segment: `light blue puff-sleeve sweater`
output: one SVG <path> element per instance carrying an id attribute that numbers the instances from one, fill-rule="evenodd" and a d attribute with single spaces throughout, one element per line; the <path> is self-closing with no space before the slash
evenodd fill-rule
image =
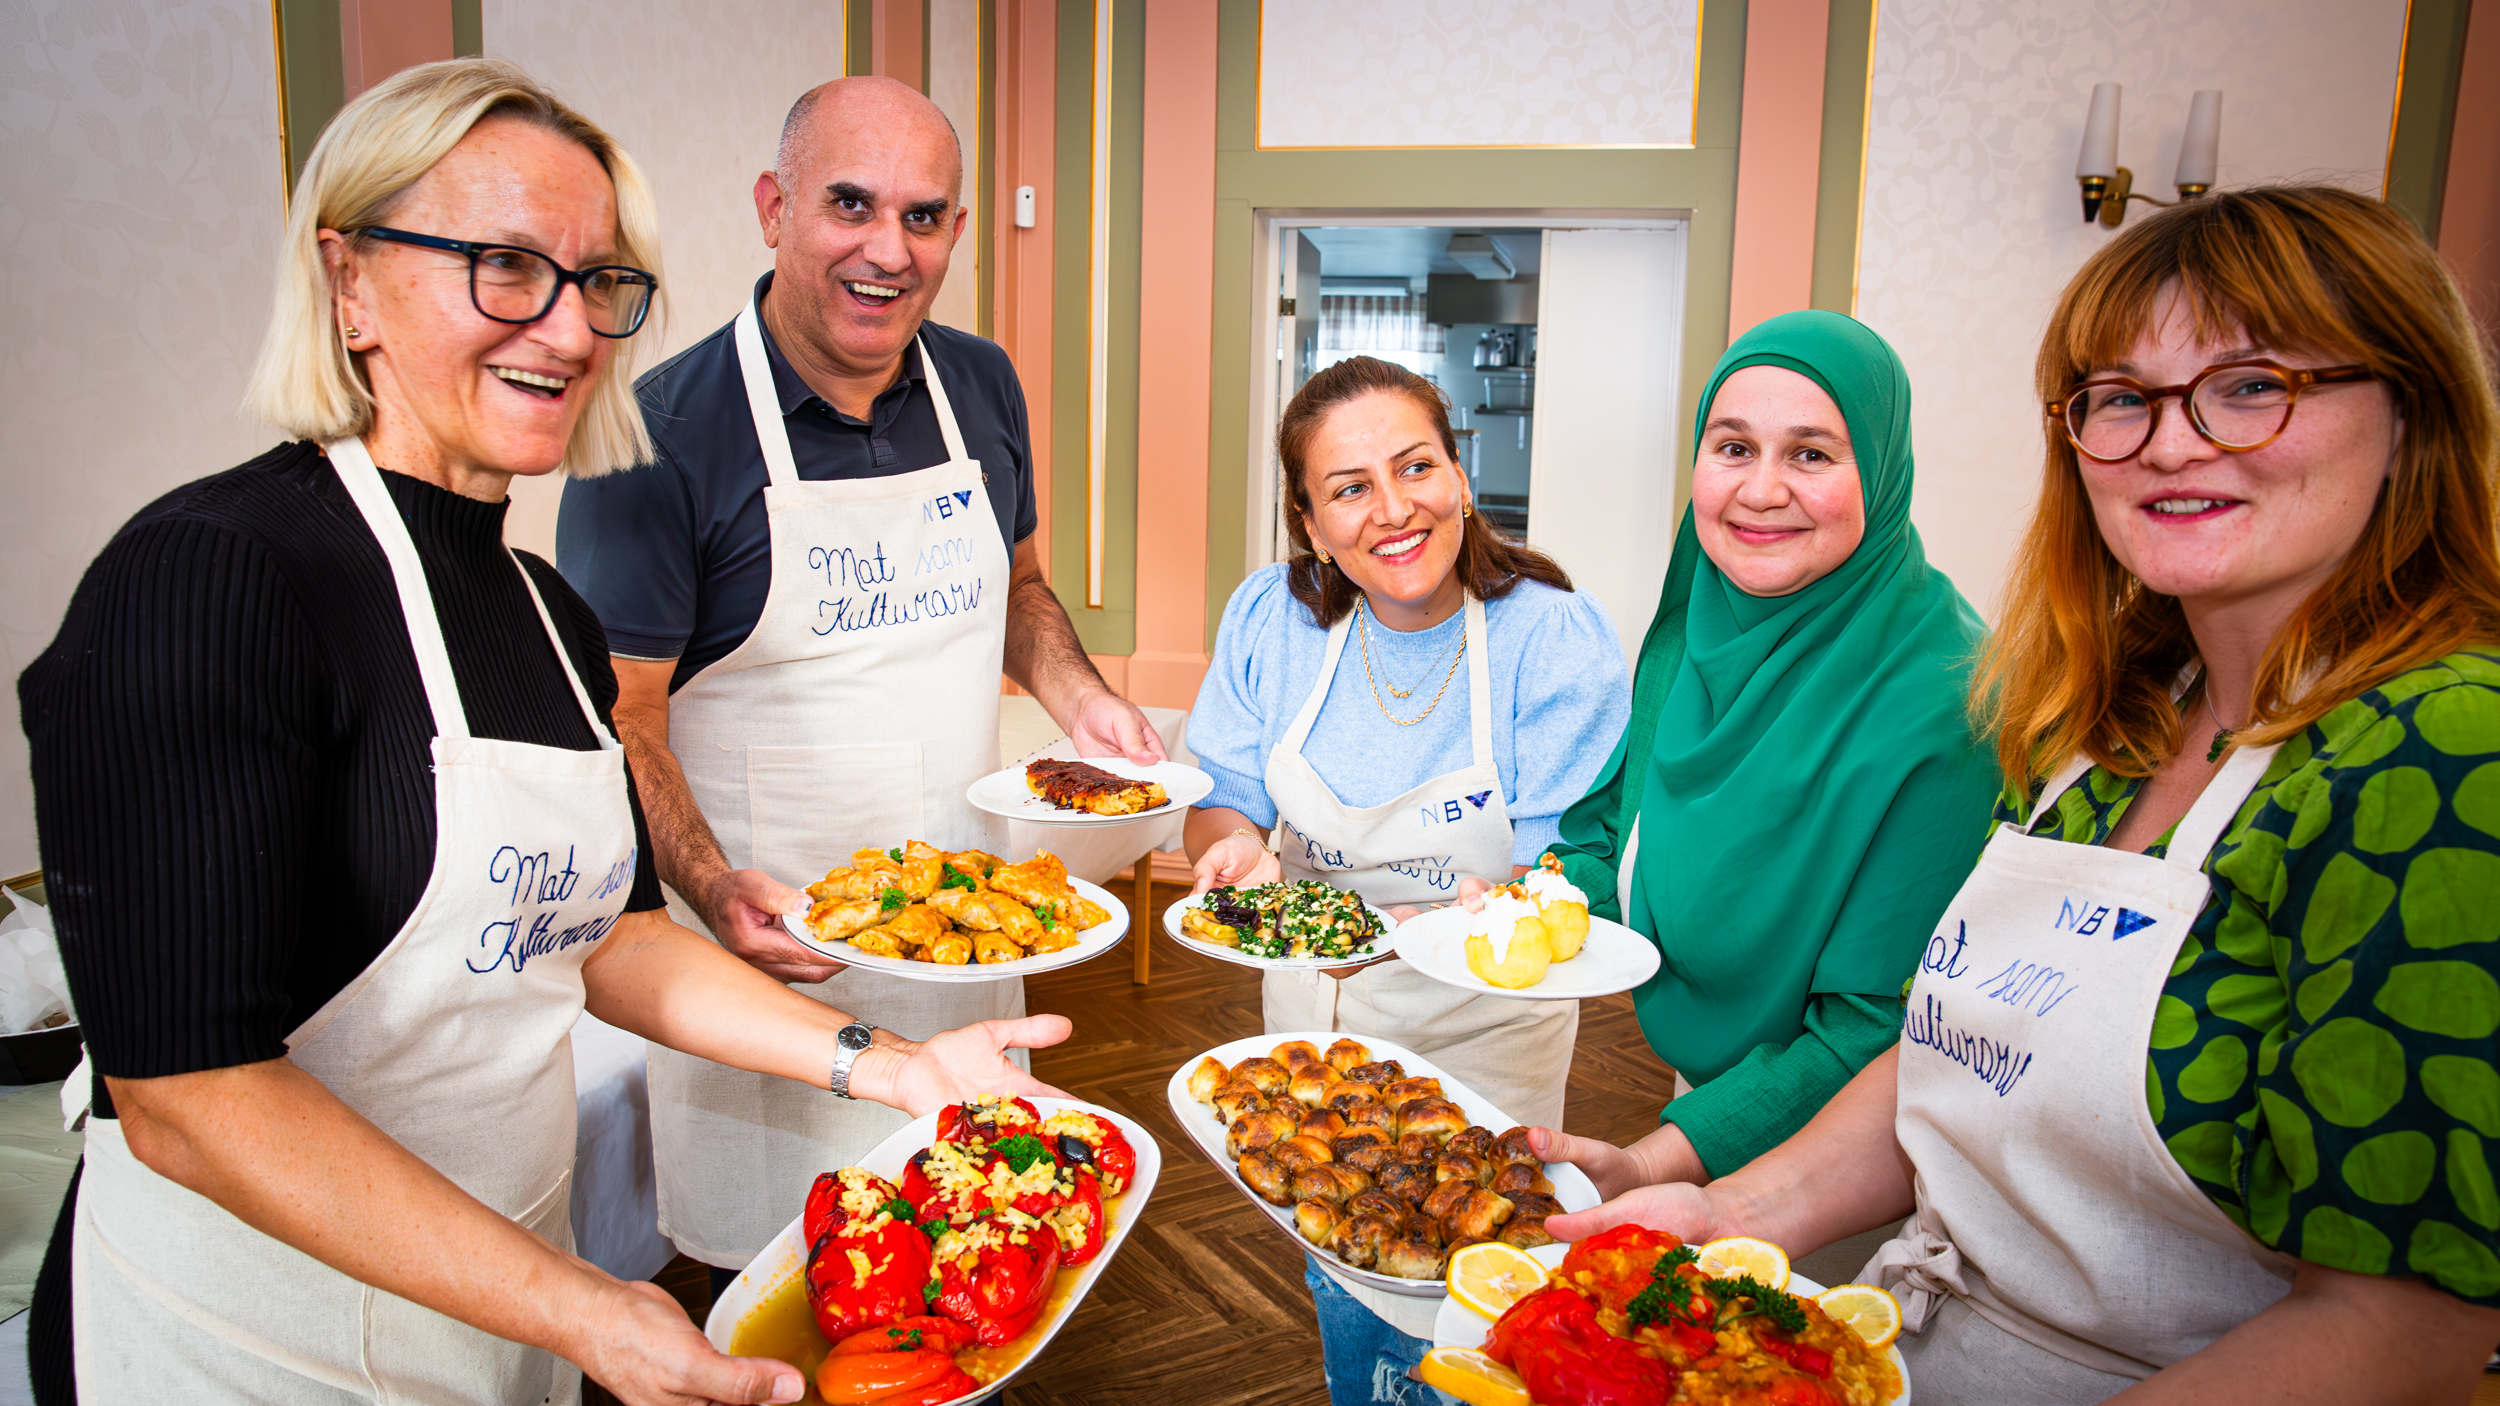
<path id="1" fill-rule="evenodd" d="M 1624 730 L 1630 707 L 1630 677 L 1612 620 L 1595 597 L 1525 581 L 1485 606 L 1493 755 L 1514 829 L 1513 863 L 1530 864 L 1557 839 L 1560 814 L 1583 795 Z M 1467 668 L 1451 669 L 1464 628 L 1464 611 L 1428 630 L 1399 634 L 1370 619 L 1372 678 L 1367 681 L 1360 638 L 1350 638 L 1304 752 L 1317 774 L 1348 807 L 1376 806 L 1470 762 Z M 1285 566 L 1274 564 L 1248 577 L 1229 600 L 1187 732 L 1187 743 L 1216 785 L 1202 806 L 1236 809 L 1264 828 L 1278 818 L 1265 788 L 1267 759 L 1313 689 L 1326 654 L 1327 634 L 1287 589 Z M 1448 693 L 1423 721 L 1400 727 L 1383 714 L 1381 701 L 1401 719 L 1421 714 L 1447 677 Z"/>

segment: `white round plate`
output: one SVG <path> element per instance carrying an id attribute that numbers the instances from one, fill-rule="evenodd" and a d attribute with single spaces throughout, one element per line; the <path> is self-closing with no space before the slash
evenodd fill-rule
<path id="1" fill-rule="evenodd" d="M 804 946 L 847 965 L 926 982 L 943 983 L 983 982 L 1032 974 L 1080 963 L 1103 954 L 1118 944 L 1128 930 L 1130 919 L 1126 905 L 1109 891 L 1071 875 L 1069 884 L 1082 896 L 1105 908 L 1111 916 L 1103 923 L 1082 932 L 1074 946 L 1005 963 L 955 966 L 864 953 L 847 941 L 826 943 L 809 933 L 804 914 L 783 914 L 783 926 Z"/>
<path id="2" fill-rule="evenodd" d="M 1476 915 L 1454 903 L 1402 922 L 1393 936 L 1394 953 L 1420 973 L 1436 981 L 1474 993 L 1523 1000 L 1583 999 L 1632 990 L 1647 981 L 1659 969 L 1661 958 L 1657 945 L 1627 927 L 1607 919 L 1591 917 L 1589 934 L 1580 952 L 1569 961 L 1553 963 L 1539 984 L 1514 990 L 1480 980 L 1467 966 L 1464 941 Z"/>
<path id="3" fill-rule="evenodd" d="M 1393 957 L 1392 940 L 1399 923 L 1382 909 L 1366 902 L 1366 906 L 1379 918 L 1385 931 L 1369 943 L 1369 955 L 1359 954 L 1349 958 L 1273 958 L 1257 956 L 1191 938 L 1182 929 L 1183 914 L 1203 906 L 1204 894 L 1183 898 L 1166 909 L 1163 924 L 1167 935 L 1191 952 L 1234 964 L 1263 969 L 1294 970 L 1366 965 Z"/>
<path id="4" fill-rule="evenodd" d="M 1293 1209 L 1266 1202 L 1240 1180 L 1235 1159 L 1225 1154 L 1227 1126 L 1210 1106 L 1195 1099 L 1187 1088 L 1190 1074 L 1203 1058 L 1212 1058 L 1228 1067 L 1254 1055 L 1265 1055 L 1282 1043 L 1305 1039 L 1323 1048 L 1341 1037 L 1359 1039 L 1377 1060 L 1398 1060 L 1408 1075 L 1439 1078 L 1446 1098 L 1458 1106 L 1470 1122 L 1501 1131 L 1517 1125 L 1517 1121 L 1430 1060 L 1382 1039 L 1343 1032 L 1286 1032 L 1234 1040 L 1186 1059 L 1167 1083 L 1167 1101 L 1183 1131 L 1248 1201 L 1299 1249 L 1324 1260 L 1334 1272 L 1379 1291 L 1415 1298 L 1437 1298 L 1446 1295 L 1446 1281 L 1404 1279 L 1347 1265 L 1326 1249 L 1310 1245 L 1298 1232 Z M 1601 1203 L 1595 1187 L 1576 1165 L 1545 1164 L 1554 1195 L 1566 1211 L 1587 1210 Z"/>
<path id="5" fill-rule="evenodd" d="M 1082 758 L 1086 763 L 1126 779 L 1161 783 L 1169 796 L 1166 805 L 1124 815 L 1105 816 L 1086 811 L 1057 808 L 1031 791 L 1023 762 L 989 774 L 973 782 L 967 790 L 967 801 L 979 810 L 1011 819 L 1044 826 L 1087 826 L 1114 825 L 1175 815 L 1209 796 L 1214 788 L 1213 777 L 1197 768 L 1170 761 L 1148 765 L 1134 764 L 1122 758 Z"/>
<path id="6" fill-rule="evenodd" d="M 1491 1330 L 1492 1322 L 1454 1297 L 1443 1299 L 1433 1325 L 1433 1347 L 1480 1348 Z M 1904 1386 L 1900 1394 L 1882 1406 L 1909 1406 L 1911 1391 L 1905 1362 L 1896 1346 L 1887 1348 L 1888 1355 Z M 1819 1295 L 1827 1287 L 1793 1270 L 1786 1291 L 1794 1296 L 1810 1298 Z M 1528 1254 L 1550 1270 L 1559 1265 L 1571 1247 L 1559 1243 L 1528 1250 Z"/>
<path id="7" fill-rule="evenodd" d="M 1029 1100 L 1044 1117 L 1073 1108 L 1099 1116 L 1120 1129 L 1136 1153 L 1136 1169 L 1126 1192 L 1107 1203 L 1110 1231 L 1101 1253 L 1073 1272 L 1077 1277 L 1072 1290 L 1055 1308 L 1030 1351 L 998 1379 L 948 1404 L 954 1406 L 991 1399 L 1043 1354 L 1052 1338 L 1066 1325 L 1140 1219 L 1160 1175 L 1161 1153 L 1153 1134 L 1135 1120 L 1105 1107 L 1070 1100 L 1035 1098 Z M 804 1271 L 806 1253 L 801 1218 L 794 1218 L 781 1235 L 764 1249 L 718 1298 L 708 1317 L 704 1332 L 716 1349 L 727 1353 L 737 1325 Z M 857 1160 L 856 1165 L 898 1183 L 908 1158 L 933 1142 L 937 1113 L 916 1119 Z"/>

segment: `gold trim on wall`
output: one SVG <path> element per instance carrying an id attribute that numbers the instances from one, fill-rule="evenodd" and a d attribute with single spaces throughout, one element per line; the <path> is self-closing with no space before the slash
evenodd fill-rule
<path id="1" fill-rule="evenodd" d="M 1490 143 L 1386 145 L 1271 145 L 1264 140 L 1264 28 L 1266 0 L 1257 0 L 1257 40 L 1252 59 L 1254 81 L 1251 96 L 1253 151 L 1293 152 L 1368 151 L 1392 152 L 1469 151 L 1686 151 L 1698 149 L 1694 142 L 1674 143 Z M 1701 65 L 1708 5 L 1705 0 L 1694 0 L 1696 25 L 1692 53 L 1691 111 L 1688 127 L 1697 137 L 1700 123 Z"/>
<path id="2" fill-rule="evenodd" d="M 2381 201 L 2385 200 L 2392 185 L 2398 134 L 2403 107 L 2405 73 L 2410 53 L 2414 12 L 2413 0 L 2407 0 L 2404 17 L 2401 23 L 2394 89 L 2391 101 L 2388 137 L 2382 168 Z"/>
<path id="3" fill-rule="evenodd" d="M 1856 222 L 1857 232 L 1852 251 L 1852 268 L 1850 310 L 1853 318 L 1859 309 L 1859 293 L 1862 269 L 1864 221 L 1866 209 L 1867 169 L 1871 143 L 1873 75 L 1880 32 L 1880 0 L 1869 0 L 1865 74 L 1862 99 L 1859 176 L 1857 187 Z"/>
<path id="4" fill-rule="evenodd" d="M 282 221 L 291 217 L 292 167 L 282 0 L 268 0 L 272 29 L 277 121 L 277 152 L 280 168 Z"/>
<path id="5" fill-rule="evenodd" d="M 1095 0 L 1094 25 L 1089 303 L 1086 607 L 1100 610 L 1105 604 L 1104 573 L 1106 530 L 1110 324 L 1110 272 L 1112 83 L 1115 0 Z"/>

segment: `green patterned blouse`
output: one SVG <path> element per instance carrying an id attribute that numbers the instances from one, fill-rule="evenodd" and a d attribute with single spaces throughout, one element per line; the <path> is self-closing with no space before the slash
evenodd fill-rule
<path id="1" fill-rule="evenodd" d="M 2500 1137 L 2500 739 L 2500 652 L 2469 651 L 2411 671 L 2340 707 L 2281 749 L 2204 866 L 2215 888 L 2174 963 L 2153 1027 L 2146 1093 L 2154 1124 L 2179 1163 L 2228 1215 L 2261 1241 L 2309 1262 L 2361 1273 L 2422 1275 L 2463 1300 L 2500 1307 L 2500 1203 L 2488 1143 Z M 2031 827 L 2031 833 L 2084 844 L 2106 840 L 2140 784 L 2094 768 Z M 2033 807 L 2001 803 L 1998 819 L 2020 822 Z"/>

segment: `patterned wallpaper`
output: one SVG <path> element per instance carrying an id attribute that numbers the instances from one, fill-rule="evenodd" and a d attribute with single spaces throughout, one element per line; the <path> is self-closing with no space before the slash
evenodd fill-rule
<path id="1" fill-rule="evenodd" d="M 808 87 L 843 74 L 841 0 L 740 0 L 736 24 L 724 23 L 722 8 L 694 0 L 483 0 L 482 19 L 485 53 L 517 62 L 614 135 L 638 161 L 655 192 L 661 222 L 665 324 L 640 334 L 657 342 L 641 350 L 638 366 L 648 369 L 732 318 L 773 259 L 759 232 L 751 191 L 756 177 L 770 166 L 789 104 Z M 517 481 L 507 535 L 517 545 L 551 557 L 558 480 Z"/>
<path id="2" fill-rule="evenodd" d="M 266 319 L 283 208 L 270 13 L 266 0 L 10 0 L 0 18 L 0 327 L 0 583 L 0 670 L 13 680 L 54 635 L 71 592 L 95 553 L 134 511 L 177 484 L 242 462 L 275 440 L 236 409 Z M 37 865 L 25 737 L 13 726 L 0 730 L 0 874 L 15 875 Z"/>
<path id="3" fill-rule="evenodd" d="M 2296 22 L 2277 0 L 2073 0 L 2057 5 L 1986 0 L 1878 0 L 1857 314 L 1892 341 L 1912 373 L 1919 479 L 1913 512 L 1930 555 L 1985 614 L 1992 611 L 2007 559 L 2036 497 L 2044 431 L 2029 377 L 2040 334 L 2062 284 L 2115 232 L 2083 223 L 2074 171 L 2089 92 L 2098 80 L 2125 84 L 2120 156 L 2141 191 L 2168 199 L 2189 98 L 2195 89 L 2223 89 L 2220 185 L 2322 179 L 2377 194 L 2384 174 L 2407 0 L 2349 0 L 2298 7 Z"/>
<path id="4" fill-rule="evenodd" d="M 1679 146 L 1692 143 L 1700 0 L 1363 0 L 1262 0 L 1258 144 L 1264 147 L 1474 147 L 1607 144 Z"/>

